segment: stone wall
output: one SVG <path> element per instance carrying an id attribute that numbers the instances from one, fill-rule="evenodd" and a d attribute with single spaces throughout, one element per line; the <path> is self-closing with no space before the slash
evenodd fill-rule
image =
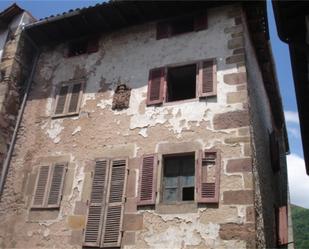
<path id="1" fill-rule="evenodd" d="M 245 30 L 244 35 L 246 62 L 247 67 L 249 104 L 253 157 L 253 167 L 255 187 L 255 203 L 257 219 L 257 242 L 259 248 L 272 248 L 277 247 L 276 223 L 275 210 L 277 206 L 287 205 L 287 174 L 285 152 L 285 139 L 282 129 L 276 127 L 272 118 L 272 113 L 268 97 L 264 85 L 262 76 L 251 40 L 247 30 L 247 25 L 244 25 Z M 280 169 L 277 173 L 273 171 L 271 163 L 270 146 L 269 136 L 272 131 L 276 131 L 278 135 L 280 147 Z"/>
<path id="2" fill-rule="evenodd" d="M 33 21 L 33 19 L 28 13 L 24 12 L 14 18 L 8 28 L 9 30 L 3 50 L 0 66 L 0 173 L 1 175 L 2 165 L 5 159 L 11 140 L 20 104 L 23 94 L 25 86 L 24 87 L 25 82 L 29 75 L 31 68 L 31 63 L 33 55 L 33 50 L 32 46 L 26 38 L 22 34 L 22 24 L 26 24 Z"/>
<path id="3" fill-rule="evenodd" d="M 208 30 L 184 34 L 167 39 L 156 40 L 155 23 L 149 23 L 102 35 L 100 39 L 100 48 L 97 53 L 80 55 L 75 57 L 65 57 L 66 43 L 55 47 L 46 47 L 40 57 L 30 96 L 27 103 L 15 150 L 0 207 L 1 222 L 0 233 L 0 247 L 9 248 L 81 248 L 91 188 L 92 174 L 95 157 L 129 157 L 129 172 L 126 193 L 122 248 L 255 248 L 256 227 L 255 222 L 254 189 L 252 169 L 252 145 L 256 141 L 251 141 L 247 86 L 248 66 L 257 68 L 256 64 L 245 64 L 243 30 L 243 16 L 241 8 L 230 6 L 210 9 L 208 13 Z M 162 203 L 160 196 L 162 183 L 159 177 L 157 187 L 158 196 L 155 209 L 136 209 L 139 168 L 143 154 L 159 153 L 159 176 L 162 174 L 162 155 L 173 153 L 194 152 L 209 148 L 218 148 L 221 154 L 220 191 L 219 205 L 198 206 L 196 202 L 176 205 Z M 149 69 L 177 63 L 189 62 L 216 57 L 217 66 L 218 96 L 179 102 L 165 103 L 161 106 L 146 106 L 147 85 Z M 35 210 L 30 209 L 38 166 L 63 161 L 68 161 L 68 171 L 66 175 L 62 202 L 59 210 Z M 79 116 L 52 119 L 55 98 L 56 87 L 63 82 L 82 79 L 86 82 Z M 112 110 L 112 102 L 114 90 L 119 82 L 124 83 L 131 88 L 129 108 L 124 110 Z M 255 120 L 260 123 L 268 120 Z"/>

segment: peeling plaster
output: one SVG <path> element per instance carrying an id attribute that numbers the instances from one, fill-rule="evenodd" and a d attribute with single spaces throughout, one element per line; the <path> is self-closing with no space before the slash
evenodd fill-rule
<path id="1" fill-rule="evenodd" d="M 64 128 L 64 126 L 62 126 L 63 120 L 59 119 L 57 120 L 51 120 L 49 124 L 49 128 L 47 128 L 46 133 L 49 137 L 50 138 L 52 139 L 54 143 L 58 143 L 60 141 L 60 137 L 59 136 L 61 132 Z M 45 127 L 45 125 L 44 125 L 40 128 L 44 129 Z"/>

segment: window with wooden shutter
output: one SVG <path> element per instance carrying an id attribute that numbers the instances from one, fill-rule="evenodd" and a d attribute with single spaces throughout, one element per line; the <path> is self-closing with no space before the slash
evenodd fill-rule
<path id="1" fill-rule="evenodd" d="M 283 206 L 279 207 L 277 212 L 278 218 L 278 228 L 277 226 L 278 232 L 278 245 L 280 246 L 288 244 L 288 213 L 287 206 Z"/>
<path id="2" fill-rule="evenodd" d="M 163 102 L 164 95 L 165 81 L 165 68 L 164 67 L 150 70 L 149 77 L 148 87 L 147 100 L 147 105 L 151 105 L 160 104 Z"/>
<path id="3" fill-rule="evenodd" d="M 100 159 L 96 161 L 95 168 L 93 175 L 92 187 L 91 194 L 90 202 L 88 211 L 87 220 L 84 236 L 84 246 L 100 246 L 101 242 L 101 234 L 103 222 L 103 217 L 105 209 L 106 203 L 105 205 L 106 199 L 109 170 L 109 161 L 105 159 Z"/>
<path id="4" fill-rule="evenodd" d="M 157 33 L 156 38 L 157 40 L 166 38 L 174 36 L 185 33 L 207 29 L 207 14 L 205 10 L 204 12 L 186 15 L 180 16 L 166 21 L 158 22 L 157 25 Z"/>
<path id="5" fill-rule="evenodd" d="M 146 205 L 155 205 L 156 197 L 157 170 L 158 158 L 157 154 L 152 154 L 150 155 L 145 155 L 142 159 L 141 168 L 140 166 L 139 187 L 139 191 L 138 204 L 139 206 Z"/>
<path id="6" fill-rule="evenodd" d="M 207 150 L 199 152 L 199 158 L 196 165 L 196 191 L 197 195 L 198 203 L 218 203 L 219 201 L 220 174 L 221 162 L 220 155 L 218 150 Z"/>
<path id="7" fill-rule="evenodd" d="M 69 82 L 71 83 L 66 83 L 61 85 L 58 92 L 56 96 L 55 107 L 55 109 L 53 117 L 58 117 L 70 115 L 78 114 L 83 91 L 83 83 L 81 82 Z"/>
<path id="8" fill-rule="evenodd" d="M 99 37 L 97 36 L 90 36 L 92 37 L 88 37 L 75 40 L 68 43 L 67 54 L 66 58 L 67 57 L 69 57 L 81 55 L 87 53 L 93 53 L 98 51 L 99 47 Z"/>
<path id="9" fill-rule="evenodd" d="M 127 172 L 127 159 L 118 159 L 108 160 L 104 159 L 102 160 L 97 160 L 93 177 L 91 196 L 88 213 L 86 226 L 84 236 L 84 246 L 99 247 L 111 247 L 120 246 L 122 234 L 122 221 L 125 198 L 125 191 Z"/>
<path id="10" fill-rule="evenodd" d="M 103 240 L 102 247 L 115 247 L 120 246 L 121 242 L 122 232 L 123 212 L 125 199 L 125 191 L 127 171 L 127 159 L 114 159 L 111 163 L 111 170 L 110 179 L 108 200 L 107 205 L 107 209 L 105 215 L 105 220 L 103 228 Z"/>
<path id="11" fill-rule="evenodd" d="M 61 200 L 64 181 L 67 166 L 64 162 L 60 164 L 56 164 L 51 166 L 41 166 L 37 177 L 36 186 L 35 190 L 32 204 L 32 208 L 59 208 Z"/>
<path id="12" fill-rule="evenodd" d="M 214 96 L 217 94 L 217 88 L 216 67 L 216 63 L 214 59 L 203 61 L 202 60 L 199 64 L 198 87 L 199 96 L 201 97 Z"/>

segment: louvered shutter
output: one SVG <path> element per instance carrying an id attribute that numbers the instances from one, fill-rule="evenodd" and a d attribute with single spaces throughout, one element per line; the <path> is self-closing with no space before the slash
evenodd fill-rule
<path id="1" fill-rule="evenodd" d="M 99 41 L 98 37 L 92 37 L 88 40 L 87 47 L 87 52 L 89 53 L 93 53 L 98 51 L 99 47 Z"/>
<path id="2" fill-rule="evenodd" d="M 87 220 L 84 236 L 84 246 L 100 246 L 101 238 L 101 231 L 103 223 L 103 216 L 105 208 L 105 203 L 107 188 L 109 168 L 108 160 L 103 159 L 101 160 L 97 160 L 95 165 L 95 169 L 93 175 L 92 187 L 91 194 L 90 203 L 88 211 Z"/>
<path id="3" fill-rule="evenodd" d="M 165 84 L 165 68 L 163 67 L 159 68 L 150 70 L 149 77 L 148 87 L 147 98 L 147 105 L 161 104 L 163 101 L 164 92 Z"/>
<path id="4" fill-rule="evenodd" d="M 196 191 L 197 195 L 198 203 L 219 203 L 219 197 L 220 175 L 220 156 L 217 150 L 205 150 L 204 152 L 200 151 L 199 154 L 199 158 L 196 165 Z"/>
<path id="5" fill-rule="evenodd" d="M 208 23 L 207 13 L 205 12 L 199 14 L 194 17 L 194 27 L 195 31 L 199 31 L 202 30 L 207 29 Z"/>
<path id="6" fill-rule="evenodd" d="M 65 86 L 61 86 L 59 93 L 57 96 L 55 112 L 56 116 L 58 114 L 63 114 L 65 110 L 66 99 L 67 99 L 69 88 L 66 84 Z"/>
<path id="7" fill-rule="evenodd" d="M 288 215 L 287 206 L 281 206 L 283 207 L 279 207 L 278 212 L 279 217 L 278 218 L 278 239 L 278 246 L 285 245 L 288 243 Z"/>
<path id="8" fill-rule="evenodd" d="M 215 96 L 217 92 L 217 88 L 216 69 L 216 65 L 215 60 L 206 60 L 208 61 L 203 61 L 199 63 L 199 82 L 198 86 L 199 90 L 199 97 Z"/>
<path id="9" fill-rule="evenodd" d="M 168 22 L 160 22 L 158 23 L 157 24 L 157 29 L 156 38 L 157 40 L 165 38 L 168 38 L 169 36 L 169 32 L 170 26 Z"/>
<path id="10" fill-rule="evenodd" d="M 156 198 L 156 194 L 157 172 L 157 165 L 158 159 L 157 154 L 152 154 L 150 155 L 145 155 L 142 160 L 142 163 L 140 168 L 139 185 L 139 194 L 138 205 L 142 206 L 143 205 L 155 205 Z"/>
<path id="11" fill-rule="evenodd" d="M 78 112 L 79 103 L 80 99 L 81 93 L 82 84 L 81 83 L 77 83 L 72 86 L 72 90 L 71 95 L 69 106 L 68 113 L 72 113 Z"/>
<path id="12" fill-rule="evenodd" d="M 120 246 L 121 242 L 122 233 L 122 229 L 123 213 L 125 197 L 125 191 L 127 172 L 127 159 L 113 159 L 111 165 L 110 183 L 107 208 L 105 214 L 103 230 L 103 237 L 101 245 L 103 247 L 115 247 Z"/>
<path id="13" fill-rule="evenodd" d="M 47 207 L 53 208 L 54 207 L 59 207 L 62 196 L 63 185 L 64 183 L 64 179 L 66 171 L 66 164 L 56 164 L 52 169 L 51 177 L 48 196 L 47 205 Z"/>
<path id="14" fill-rule="evenodd" d="M 48 183 L 49 176 L 50 166 L 41 166 L 39 170 L 39 171 L 36 183 L 36 187 L 33 200 L 32 207 L 35 208 L 40 208 L 44 207 L 47 193 Z"/>

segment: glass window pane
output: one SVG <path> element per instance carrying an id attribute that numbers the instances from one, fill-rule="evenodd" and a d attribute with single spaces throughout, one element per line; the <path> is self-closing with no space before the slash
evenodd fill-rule
<path id="1" fill-rule="evenodd" d="M 177 201 L 177 189 L 175 188 L 166 188 L 164 192 L 164 201 L 171 202 Z"/>
<path id="2" fill-rule="evenodd" d="M 193 186 L 194 186 L 194 176 L 183 176 L 182 179 L 182 185 L 186 187 Z"/>
<path id="3" fill-rule="evenodd" d="M 168 187 L 178 187 L 178 177 L 166 177 L 164 178 L 165 184 L 165 186 Z"/>

